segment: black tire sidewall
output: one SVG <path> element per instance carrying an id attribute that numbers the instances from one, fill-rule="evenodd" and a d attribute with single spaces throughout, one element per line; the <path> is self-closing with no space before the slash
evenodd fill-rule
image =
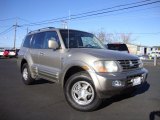
<path id="1" fill-rule="evenodd" d="M 84 72 L 79 72 L 81 73 L 77 73 L 70 77 L 67 81 L 65 85 L 64 91 L 66 99 L 67 99 L 67 101 L 74 109 L 82 111 L 92 111 L 99 107 L 99 106 L 101 102 L 101 101 L 98 97 L 96 93 L 96 92 L 92 79 Z M 87 82 L 93 87 L 94 93 L 94 98 L 92 102 L 87 105 L 80 105 L 76 102 L 73 99 L 71 93 L 72 86 L 77 82 L 79 81 L 83 81 Z"/>
<path id="2" fill-rule="evenodd" d="M 31 76 L 29 68 L 27 63 L 25 63 L 24 65 L 23 63 L 22 70 L 22 80 L 24 83 L 24 84 L 28 85 L 33 84 L 33 80 L 34 81 Z M 26 67 L 27 69 L 28 75 L 28 79 L 26 81 L 23 77 L 23 71 Z"/>

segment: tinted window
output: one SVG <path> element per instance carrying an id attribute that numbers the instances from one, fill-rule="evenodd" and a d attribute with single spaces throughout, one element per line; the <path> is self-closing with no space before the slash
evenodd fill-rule
<path id="1" fill-rule="evenodd" d="M 24 41 L 23 46 L 24 47 L 25 47 L 29 48 L 30 46 L 30 41 L 32 36 L 30 34 L 28 37 L 27 35 Z"/>
<path id="2" fill-rule="evenodd" d="M 107 45 L 108 49 L 113 50 L 124 51 L 128 51 L 128 49 L 126 45 L 127 44 L 109 44 Z"/>
<path id="3" fill-rule="evenodd" d="M 48 49 L 48 42 L 49 40 L 53 40 L 57 41 L 57 42 L 60 46 L 59 38 L 57 33 L 53 31 L 48 31 L 50 32 L 46 32 L 44 44 L 44 48 L 47 49 Z"/>
<path id="4" fill-rule="evenodd" d="M 93 34 L 85 32 L 73 30 L 60 30 L 61 35 L 63 40 L 66 47 L 67 48 L 68 48 L 68 44 L 69 44 L 69 48 L 95 48 L 99 49 L 103 48 L 103 46 L 100 42 Z M 68 40 L 69 38 L 69 42 Z"/>
<path id="5" fill-rule="evenodd" d="M 43 31 L 42 33 L 38 33 L 34 35 L 32 42 L 32 48 L 38 49 L 42 49 L 43 47 L 43 45 L 45 34 Z"/>

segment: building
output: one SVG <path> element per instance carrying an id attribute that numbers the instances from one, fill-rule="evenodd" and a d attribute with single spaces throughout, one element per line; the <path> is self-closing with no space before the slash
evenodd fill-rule
<path id="1" fill-rule="evenodd" d="M 129 50 L 129 51 L 131 54 L 140 55 L 148 55 L 153 51 L 160 51 L 160 46 L 155 46 L 151 47 L 149 46 L 145 46 L 133 44 L 128 43 L 130 44 L 127 44 L 127 46 Z"/>

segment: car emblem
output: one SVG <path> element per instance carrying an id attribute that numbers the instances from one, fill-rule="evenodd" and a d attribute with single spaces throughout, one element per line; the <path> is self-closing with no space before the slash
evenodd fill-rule
<path id="1" fill-rule="evenodd" d="M 133 67 L 135 65 L 131 62 L 133 61 L 129 61 L 130 68 L 131 67 Z"/>

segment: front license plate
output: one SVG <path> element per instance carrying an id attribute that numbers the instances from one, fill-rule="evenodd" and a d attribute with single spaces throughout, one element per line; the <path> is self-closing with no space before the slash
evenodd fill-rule
<path id="1" fill-rule="evenodd" d="M 141 77 L 137 77 L 133 79 L 132 78 L 133 86 L 135 86 L 141 84 Z"/>

